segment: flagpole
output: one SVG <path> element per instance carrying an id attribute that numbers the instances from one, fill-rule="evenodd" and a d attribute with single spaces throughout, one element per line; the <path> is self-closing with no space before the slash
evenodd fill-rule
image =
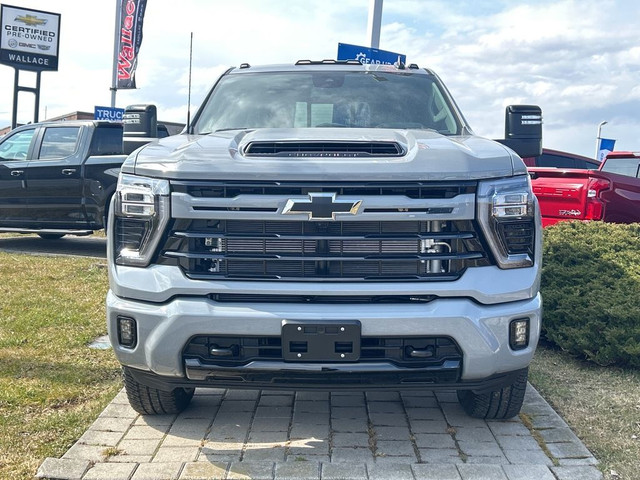
<path id="1" fill-rule="evenodd" d="M 595 159 L 598 160 L 600 150 L 601 130 L 603 126 L 604 125 L 608 123 L 607 121 L 602 121 L 598 126 L 598 128 L 596 142 Z"/>
<path id="2" fill-rule="evenodd" d="M 111 108 L 115 107 L 116 103 L 117 81 L 118 61 L 119 39 L 120 35 L 121 15 L 121 0 L 115 0 L 116 6 L 115 24 L 114 39 L 113 62 L 112 73 L 111 98 Z"/>

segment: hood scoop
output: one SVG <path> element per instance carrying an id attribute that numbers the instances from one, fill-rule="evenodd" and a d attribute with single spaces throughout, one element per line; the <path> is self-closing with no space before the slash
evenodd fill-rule
<path id="1" fill-rule="evenodd" d="M 405 150 L 398 142 L 390 141 L 252 141 L 245 146 L 243 154 L 247 157 L 311 157 L 316 158 L 320 157 L 333 158 L 376 157 L 400 157 L 406 154 Z"/>

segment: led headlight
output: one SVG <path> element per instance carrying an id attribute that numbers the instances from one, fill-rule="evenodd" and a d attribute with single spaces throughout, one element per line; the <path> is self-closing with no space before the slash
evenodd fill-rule
<path id="1" fill-rule="evenodd" d="M 170 217 L 170 189 L 168 180 L 151 178 L 121 173 L 119 178 L 115 196 L 114 210 L 115 222 L 113 235 L 115 260 L 117 264 L 137 266 L 144 266 L 148 265 Z"/>
<path id="2" fill-rule="evenodd" d="M 522 175 L 511 178 L 481 181 L 478 190 L 478 218 L 482 229 L 500 268 L 516 268 L 533 266 L 538 241 L 539 217 L 537 210 L 537 202 L 531 188 L 529 175 Z"/>

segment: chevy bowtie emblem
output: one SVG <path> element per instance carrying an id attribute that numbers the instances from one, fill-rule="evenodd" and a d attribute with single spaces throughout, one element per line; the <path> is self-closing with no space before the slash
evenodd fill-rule
<path id="1" fill-rule="evenodd" d="M 355 215 L 358 211 L 362 202 L 361 200 L 356 201 L 342 200 L 336 199 L 336 193 L 308 193 L 308 199 L 289 199 L 283 209 L 282 214 L 308 214 L 310 220 L 336 220 L 336 213 L 348 213 Z"/>

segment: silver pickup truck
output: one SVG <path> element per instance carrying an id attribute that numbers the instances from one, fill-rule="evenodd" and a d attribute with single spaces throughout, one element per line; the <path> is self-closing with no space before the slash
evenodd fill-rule
<path id="1" fill-rule="evenodd" d="M 123 366 L 125 386 L 132 407 L 144 414 L 174 413 L 186 408 L 196 387 L 350 390 L 389 389 L 455 389 L 467 414 L 484 418 L 510 418 L 519 412 L 541 325 L 540 269 L 541 261 L 540 215 L 521 156 L 540 154 L 541 114 L 536 106 L 507 107 L 505 144 L 475 136 L 440 79 L 430 70 L 409 66 L 362 65 L 351 61 L 300 61 L 294 65 L 257 67 L 246 64 L 223 73 L 184 133 L 137 149 L 123 164 L 110 214 L 108 241 L 110 288 L 107 299 L 107 324 L 115 354 Z"/>

